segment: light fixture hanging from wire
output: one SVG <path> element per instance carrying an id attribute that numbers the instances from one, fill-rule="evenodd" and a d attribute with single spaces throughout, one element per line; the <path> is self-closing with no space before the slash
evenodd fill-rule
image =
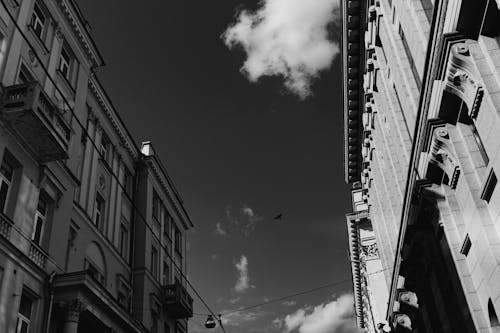
<path id="1" fill-rule="evenodd" d="M 215 328 L 216 324 L 216 322 L 213 316 L 209 314 L 205 322 L 205 326 L 207 329 L 211 329 Z"/>

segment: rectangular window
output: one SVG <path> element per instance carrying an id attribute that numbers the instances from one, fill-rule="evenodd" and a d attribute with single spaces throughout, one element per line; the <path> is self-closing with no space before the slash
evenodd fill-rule
<path id="1" fill-rule="evenodd" d="M 133 178 L 131 172 L 126 168 L 124 168 L 124 179 L 123 183 L 124 191 L 130 196 L 132 196 L 133 186 Z"/>
<path id="2" fill-rule="evenodd" d="M 479 150 L 482 158 L 486 166 L 489 164 L 489 158 L 486 152 L 484 145 L 480 136 L 474 123 L 472 121 L 471 126 L 471 128 L 473 136 L 475 140 Z"/>
<path id="3" fill-rule="evenodd" d="M 153 191 L 152 211 L 152 215 L 154 219 L 158 220 L 159 218 L 160 200 L 160 199 L 156 191 L 154 190 Z"/>
<path id="4" fill-rule="evenodd" d="M 0 167 L 0 212 L 5 214 L 6 205 L 8 201 L 9 197 L 10 190 L 12 186 L 12 182 L 14 169 L 11 164 L 10 164 L 4 159 Z"/>
<path id="5" fill-rule="evenodd" d="M 35 3 L 31 18 L 30 25 L 37 36 L 38 38 L 43 39 L 43 36 L 45 28 L 45 24 L 46 18 L 41 8 L 38 3 Z"/>
<path id="6" fill-rule="evenodd" d="M 466 256 L 467 256 L 470 250 L 471 246 L 471 242 L 468 234 L 467 234 L 465 239 L 463 243 L 461 248 L 460 253 Z"/>
<path id="7" fill-rule="evenodd" d="M 94 220 L 94 224 L 97 228 L 101 230 L 103 226 L 104 222 L 105 210 L 105 201 L 103 197 L 98 193 L 96 193 L 95 206 Z"/>
<path id="8" fill-rule="evenodd" d="M 120 240 L 119 238 L 120 245 L 119 243 L 120 249 L 120 253 L 123 258 L 125 258 L 127 257 L 128 247 L 128 230 L 122 221 L 120 228 Z"/>
<path id="9" fill-rule="evenodd" d="M 176 224 L 174 228 L 175 232 L 175 250 L 178 254 L 182 255 L 182 234 Z"/>
<path id="10" fill-rule="evenodd" d="M 165 208 L 164 228 L 163 230 L 164 234 L 164 238 L 170 241 L 171 241 L 171 229 L 173 224 L 174 224 L 172 216 L 169 213 Z"/>
<path id="11" fill-rule="evenodd" d="M 485 185 L 480 198 L 486 201 L 489 202 L 495 189 L 497 182 L 497 178 L 492 168 L 488 177 Z"/>
<path id="12" fill-rule="evenodd" d="M 152 246 L 151 251 L 151 264 L 150 262 L 151 271 L 152 275 L 156 278 L 158 278 L 158 251 L 156 247 L 154 246 Z"/>
<path id="13" fill-rule="evenodd" d="M 100 149 L 101 159 L 107 163 L 110 164 L 110 154 L 111 156 L 110 149 L 111 145 L 110 141 L 105 133 L 103 133 L 101 139 L 100 145 Z"/>
<path id="14" fill-rule="evenodd" d="M 32 241 L 38 245 L 40 245 L 42 240 L 43 233 L 46 222 L 47 216 L 47 203 L 43 197 L 40 197 L 37 206 L 37 208 L 34 221 L 34 225 L 32 235 Z"/>
<path id="15" fill-rule="evenodd" d="M 412 54 L 407 41 L 403 30 L 401 24 L 399 24 L 399 34 L 402 40 L 406 56 L 407 56 L 416 84 L 420 92 L 422 83 L 415 64 L 414 61 Z"/>
<path id="16" fill-rule="evenodd" d="M 163 266 L 163 277 L 162 279 L 163 285 L 167 285 L 170 284 L 170 269 L 166 261 L 165 263 L 164 261 Z"/>
<path id="17" fill-rule="evenodd" d="M 21 297 L 18 313 L 17 320 L 16 329 L 16 333 L 28 333 L 30 329 L 31 320 L 34 300 L 23 290 Z"/>
<path id="18" fill-rule="evenodd" d="M 71 81 L 71 70 L 72 58 L 69 54 L 69 53 L 64 46 L 61 51 L 61 53 L 59 61 L 59 70 L 64 77 L 69 81 Z"/>
<path id="19" fill-rule="evenodd" d="M 21 64 L 20 69 L 18 74 L 18 78 L 17 83 L 21 84 L 35 81 L 33 76 L 26 66 L 23 64 Z"/>

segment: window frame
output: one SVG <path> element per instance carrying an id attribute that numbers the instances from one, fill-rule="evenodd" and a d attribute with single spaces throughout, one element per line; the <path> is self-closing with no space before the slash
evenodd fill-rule
<path id="1" fill-rule="evenodd" d="M 100 230 L 104 227 L 104 223 L 102 223 L 104 220 L 106 209 L 105 205 L 106 201 L 104 197 L 97 191 L 96 193 L 95 200 L 94 215 L 93 222 L 94 226 L 98 228 Z M 99 219 L 97 219 L 97 218 L 99 214 Z M 102 208 L 103 209 L 98 209 L 98 208 Z"/>
<path id="2" fill-rule="evenodd" d="M 15 167 L 4 158 L 1 163 L 0 166 L 0 193 L 3 186 L 6 184 L 7 188 L 5 196 L 5 200 L 2 202 L 0 202 L 0 213 L 6 214 L 7 205 L 9 201 L 12 188 L 13 179 L 14 177 Z M 10 180 L 8 176 L 4 174 L 3 169 L 4 171 L 4 164 L 8 166 L 11 169 L 10 174 Z"/>
<path id="3" fill-rule="evenodd" d="M 31 240 L 35 243 L 40 246 L 42 242 L 43 237 L 49 211 L 49 203 L 43 196 L 41 192 L 38 202 L 35 215 L 32 234 L 31 236 Z M 41 226 L 40 231 L 38 240 L 37 238 L 36 240 L 36 235 L 37 227 L 39 223 L 39 221 L 41 222 Z M 39 208 L 40 202 L 43 202 L 45 206 L 44 208 L 44 212 L 40 211 Z"/>
<path id="4" fill-rule="evenodd" d="M 21 297 L 18 308 L 16 319 L 16 333 L 21 333 L 22 331 L 23 323 L 27 324 L 26 332 L 30 332 L 30 327 L 33 320 L 35 308 L 36 306 L 36 298 L 30 293 L 25 289 L 24 288 L 21 294 Z M 26 316 L 26 314 L 20 313 L 21 309 L 23 298 L 26 298 L 30 303 L 30 310 L 29 317 Z"/>
<path id="5" fill-rule="evenodd" d="M 43 42 L 45 36 L 46 30 L 46 25 L 48 17 L 41 5 L 40 5 L 38 1 L 35 1 L 31 15 L 29 26 L 33 31 L 36 36 Z M 37 30 L 38 25 L 39 26 L 41 30 L 37 32 Z"/>
<path id="6" fill-rule="evenodd" d="M 158 279 L 158 269 L 159 255 L 158 248 L 154 245 L 152 245 L 151 248 L 151 256 L 150 269 L 151 273 L 155 279 Z"/>

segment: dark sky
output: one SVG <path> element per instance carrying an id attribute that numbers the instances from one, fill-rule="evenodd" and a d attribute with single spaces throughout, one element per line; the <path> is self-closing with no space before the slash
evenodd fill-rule
<path id="1" fill-rule="evenodd" d="M 345 214 L 349 209 L 348 189 L 343 180 L 342 150 L 343 144 L 339 57 L 335 58 L 331 70 L 323 73 L 313 86 L 314 96 L 304 101 L 284 92 L 279 79 L 266 79 L 251 84 L 239 71 L 245 56 L 242 52 L 227 50 L 220 37 L 241 5 L 255 7 L 258 1 L 227 0 L 167 1 L 79 0 L 81 8 L 91 25 L 94 38 L 108 64 L 98 70 L 98 75 L 137 142 L 151 140 L 179 190 L 195 226 L 191 234 L 188 266 L 189 278 L 206 301 L 217 312 L 234 309 L 341 280 L 349 279 Z M 293 299 L 297 304 L 289 307 L 279 304 L 254 309 L 255 318 L 243 321 L 239 329 L 227 332 L 271 331 L 272 321 L 307 305 L 318 305 L 352 289 L 349 283 Z M 234 290 L 238 275 L 235 266 L 243 254 L 247 258 L 251 288 L 241 295 Z M 240 220 L 240 227 L 247 222 L 248 216 L 242 213 L 242 207 L 250 207 L 254 211 L 255 230 L 244 235 L 233 220 Z M 226 236 L 215 235 L 214 231 L 218 222 L 229 232 Z M 194 316 L 193 330 L 206 318 Z M 197 301 L 194 312 L 206 313 Z M 273 215 L 283 213 L 283 219 L 275 222 Z M 233 225 L 229 220 L 226 211 L 230 212 Z"/>

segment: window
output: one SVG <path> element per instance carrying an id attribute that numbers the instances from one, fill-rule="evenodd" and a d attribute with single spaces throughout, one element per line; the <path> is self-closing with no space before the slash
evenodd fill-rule
<path id="1" fill-rule="evenodd" d="M 11 164 L 10 164 L 4 159 L 0 167 L 0 212 L 5 213 L 6 206 L 9 196 L 10 190 L 12 186 L 12 182 L 14 169 Z"/>
<path id="2" fill-rule="evenodd" d="M 32 239 L 36 244 L 40 245 L 42 239 L 44 228 L 46 223 L 47 215 L 47 201 L 43 198 L 42 193 L 38 201 L 37 208 L 35 216 L 34 225 L 32 235 Z"/>
<path id="3" fill-rule="evenodd" d="M 182 234 L 176 224 L 174 228 L 175 232 L 175 250 L 177 253 L 182 255 Z"/>
<path id="4" fill-rule="evenodd" d="M 481 195 L 481 199 L 485 200 L 485 201 L 489 202 L 495 189 L 497 182 L 497 178 L 493 170 L 491 170 Z"/>
<path id="5" fill-rule="evenodd" d="M 120 227 L 120 232 L 119 245 L 120 253 L 123 258 L 125 258 L 127 257 L 128 247 L 128 229 L 124 223 L 123 224 L 123 220 Z"/>
<path id="6" fill-rule="evenodd" d="M 28 333 L 30 329 L 31 320 L 33 308 L 33 304 L 34 302 L 32 298 L 23 290 L 21 297 L 17 318 L 16 333 Z"/>
<path id="7" fill-rule="evenodd" d="M 131 172 L 126 168 L 124 168 L 124 178 L 123 183 L 124 191 L 130 196 L 132 196 L 133 188 L 133 178 Z"/>
<path id="8" fill-rule="evenodd" d="M 97 228 L 101 230 L 103 226 L 105 210 L 105 201 L 103 197 L 98 193 L 96 193 L 95 208 L 94 220 L 94 224 Z"/>
<path id="9" fill-rule="evenodd" d="M 470 250 L 472 244 L 468 234 L 467 234 L 461 248 L 460 253 L 464 255 L 465 256 L 467 256 Z"/>
<path id="10" fill-rule="evenodd" d="M 84 265 L 84 266 L 90 276 L 100 283 L 103 284 L 105 283 L 104 273 L 100 271 L 98 267 L 91 262 L 90 260 L 86 259 L 85 258 Z"/>
<path id="11" fill-rule="evenodd" d="M 158 278 L 158 251 L 156 247 L 154 246 L 152 246 L 151 251 L 151 261 L 150 266 L 152 275 L 156 278 Z"/>
<path id="12" fill-rule="evenodd" d="M 67 47 L 63 46 L 60 57 L 59 62 L 59 70 L 63 76 L 65 78 L 69 81 L 71 81 L 72 64 L 73 60 L 66 48 Z"/>
<path id="13" fill-rule="evenodd" d="M 18 74 L 18 78 L 17 83 L 21 84 L 30 82 L 35 81 L 33 76 L 26 66 L 23 64 L 21 64 L 20 69 Z"/>
<path id="14" fill-rule="evenodd" d="M 101 159 L 107 163 L 109 164 L 110 161 L 109 156 L 110 158 L 110 141 L 106 135 L 107 134 L 103 133 L 102 136 L 100 144 L 100 149 Z"/>
<path id="15" fill-rule="evenodd" d="M 163 276 L 162 281 L 163 285 L 169 285 L 170 283 L 170 269 L 166 261 L 165 263 L 164 261 L 163 266 Z"/>
<path id="16" fill-rule="evenodd" d="M 35 3 L 31 18 L 30 25 L 33 30 L 37 36 L 38 38 L 42 39 L 43 37 L 46 18 L 41 8 L 38 3 Z"/>
<path id="17" fill-rule="evenodd" d="M 403 30 L 401 24 L 399 24 L 399 34 L 402 40 L 406 56 L 407 56 L 415 81 L 419 90 L 420 91 L 422 83 L 415 64 L 414 61 L 410 48 L 407 41 Z"/>
<path id="18" fill-rule="evenodd" d="M 488 312 L 490 321 L 490 325 L 493 333 L 497 333 L 500 332 L 500 322 L 498 318 L 493 304 L 491 298 L 489 298 L 488 303 Z"/>
<path id="19" fill-rule="evenodd" d="M 172 216 L 171 216 L 165 208 L 164 228 L 163 230 L 164 234 L 164 238 L 169 240 L 170 242 L 171 240 L 171 229 L 173 224 L 174 224 Z"/>
<path id="20" fill-rule="evenodd" d="M 159 196 L 155 190 L 153 190 L 152 212 L 152 215 L 154 219 L 159 220 L 160 212 L 160 206 L 161 202 Z"/>
<path id="21" fill-rule="evenodd" d="M 166 322 L 164 324 L 164 333 L 170 333 L 171 331 L 169 324 Z"/>

